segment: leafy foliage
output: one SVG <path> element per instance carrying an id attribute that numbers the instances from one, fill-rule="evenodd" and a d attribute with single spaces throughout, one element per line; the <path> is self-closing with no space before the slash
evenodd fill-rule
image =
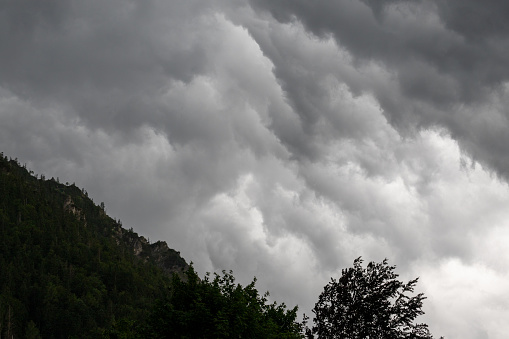
<path id="1" fill-rule="evenodd" d="M 330 283 L 326 285 L 313 310 L 315 314 L 313 333 L 317 334 L 319 338 L 345 338 L 349 339 L 360 338 L 404 338 L 425 339 L 432 338 L 426 324 L 414 324 L 415 318 L 423 314 L 422 303 L 425 298 L 422 293 L 411 297 L 406 293 L 413 293 L 418 279 L 411 280 L 407 284 L 397 280 L 398 275 L 394 273 L 395 266 L 389 266 L 386 259 L 381 263 L 370 262 L 365 269 L 362 265 L 363 259 L 359 258 L 354 261 L 353 268 L 342 269 L 342 275 L 339 280 L 331 279 Z"/>
<path id="2" fill-rule="evenodd" d="M 244 287 L 236 283 L 232 273 L 223 271 L 223 275 L 214 274 L 213 279 L 208 275 L 201 281 L 192 267 L 186 273 L 186 279 L 182 280 L 175 274 L 170 293 L 166 300 L 160 302 L 150 317 L 149 325 L 144 332 L 144 336 L 148 338 L 301 338 L 302 325 L 296 322 L 297 312 L 297 307 L 287 311 L 285 304 L 267 303 L 267 294 L 261 297 L 255 287 L 256 278 L 248 285 Z"/>

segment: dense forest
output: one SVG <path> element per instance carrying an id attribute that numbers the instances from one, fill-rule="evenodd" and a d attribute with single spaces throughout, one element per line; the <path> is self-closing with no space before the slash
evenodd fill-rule
<path id="1" fill-rule="evenodd" d="M 61 338 L 72 336 L 86 337 L 98 336 L 103 330 L 112 326 L 116 319 L 126 318 L 138 321 L 145 319 L 155 300 L 162 297 L 171 279 L 150 256 L 150 250 L 164 247 L 164 243 L 150 244 L 134 232 L 124 230 L 119 222 L 107 216 L 103 207 L 95 205 L 85 192 L 74 185 L 62 184 L 53 178 L 46 180 L 42 175 L 39 179 L 15 160 L 9 160 L 1 154 L 0 163 L 0 332 L 2 337 Z M 175 271 L 183 270 L 187 265 L 177 252 L 167 249 L 165 258 Z"/>
<path id="2" fill-rule="evenodd" d="M 303 329 L 296 321 L 297 307 L 287 311 L 285 304 L 268 303 L 265 295 L 260 295 L 255 287 L 255 280 L 246 287 L 236 284 L 232 272 L 201 279 L 177 252 L 168 248 L 165 242 L 151 243 L 133 231 L 124 229 L 119 221 L 111 218 L 105 213 L 104 203 L 95 204 L 85 190 L 68 183 L 63 184 L 57 179 L 36 175 L 2 153 L 0 157 L 0 338 L 181 338 L 206 337 L 287 338 L 300 337 Z"/>

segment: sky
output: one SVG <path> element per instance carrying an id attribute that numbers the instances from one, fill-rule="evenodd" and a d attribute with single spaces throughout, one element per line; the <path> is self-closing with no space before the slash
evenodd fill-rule
<path id="1" fill-rule="evenodd" d="M 256 275 L 258 290 L 271 292 L 271 299 L 298 307 L 309 316 L 324 286 L 361 255 L 366 262 L 387 259 L 404 281 L 420 277 L 416 290 L 425 294 L 423 321 L 437 338 L 506 338 L 509 331 L 509 88 L 509 5 L 508 1 L 442 0 L 84 0 L 63 1 L 0 0 L 0 150 L 36 172 L 85 188 L 96 203 L 104 201 L 108 214 L 153 242 L 164 239 L 201 273 L 231 269 L 239 282 L 247 285 Z"/>

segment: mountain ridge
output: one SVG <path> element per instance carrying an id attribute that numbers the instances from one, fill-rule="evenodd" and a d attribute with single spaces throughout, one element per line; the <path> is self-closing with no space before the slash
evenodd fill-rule
<path id="1" fill-rule="evenodd" d="M 170 285 L 171 276 L 174 272 L 181 277 L 189 266 L 176 250 L 169 248 L 165 241 L 150 242 L 130 229 L 123 228 L 122 223 L 108 216 L 103 203 L 96 205 L 85 190 L 73 184 L 61 184 L 54 178 L 46 179 L 44 175 L 38 176 L 14 159 L 9 159 L 0 152 L 0 337 L 29 337 L 29 333 L 35 338 L 99 337 L 101 332 L 115 324 L 118 319 L 127 318 L 135 320 L 144 320 L 155 301 L 163 295 Z"/>

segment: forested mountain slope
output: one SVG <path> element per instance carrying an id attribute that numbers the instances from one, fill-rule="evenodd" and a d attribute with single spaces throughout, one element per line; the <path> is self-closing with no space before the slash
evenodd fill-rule
<path id="1" fill-rule="evenodd" d="M 10 160 L 1 153 L 0 159 L 0 338 L 39 338 L 100 337 L 102 333 L 120 319 L 145 320 L 156 300 L 162 298 L 168 289 L 172 272 L 182 273 L 188 266 L 176 251 L 168 248 L 164 242 L 151 243 L 131 230 L 124 230 L 120 222 L 109 217 L 104 210 L 104 205 L 98 206 L 88 197 L 86 191 L 73 185 L 59 183 L 58 180 L 36 176 L 14 160 Z"/>

